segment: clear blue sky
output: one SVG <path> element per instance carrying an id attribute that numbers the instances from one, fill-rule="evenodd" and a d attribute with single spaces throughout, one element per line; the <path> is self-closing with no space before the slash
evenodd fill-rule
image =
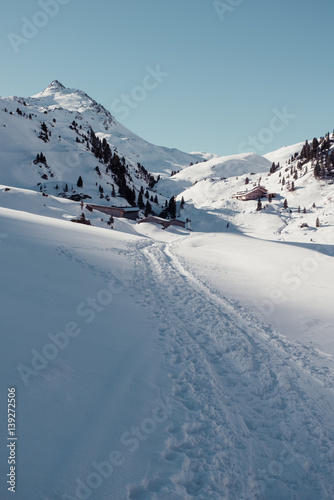
<path id="1" fill-rule="evenodd" d="M 16 0 L 5 4 L 0 20 L 1 40 L 1 78 L 0 95 L 28 96 L 43 90 L 52 80 L 58 79 L 67 87 L 80 88 L 111 111 L 125 126 L 151 142 L 188 151 L 198 150 L 229 154 L 248 149 L 262 153 L 334 130 L 333 75 L 332 51 L 334 44 L 334 0 L 249 0 L 221 0 L 219 17 L 212 0 L 114 0 L 110 1 L 64 0 L 51 0 L 58 13 L 37 15 L 42 9 L 38 1 Z M 16 52 L 8 36 L 10 32 L 21 36 L 25 18 L 41 25 L 30 39 L 23 37 L 28 42 L 16 41 Z M 127 105 L 127 112 L 116 112 L 114 103 L 133 92 L 137 96 L 132 109 Z M 146 67 L 155 69 L 158 64 L 165 74 L 156 86 Z M 282 122 L 275 118 L 275 109 L 282 113 L 285 108 L 290 117 Z M 250 136 L 257 139 L 255 148 L 248 146 Z M 143 91 L 143 84 L 150 87 Z"/>

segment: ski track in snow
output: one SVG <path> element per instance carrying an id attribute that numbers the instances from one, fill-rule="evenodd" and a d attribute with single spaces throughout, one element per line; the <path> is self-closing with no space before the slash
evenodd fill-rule
<path id="1" fill-rule="evenodd" d="M 134 287 L 142 299 L 142 305 L 149 309 L 159 335 L 159 344 L 164 353 L 165 366 L 174 386 L 171 419 L 162 459 L 174 467 L 174 474 L 149 471 L 141 483 L 127 487 L 130 500 L 222 499 L 237 500 L 268 499 L 318 500 L 334 498 L 334 445 L 333 416 L 334 412 L 333 375 L 329 369 L 321 366 L 322 354 L 308 347 L 289 341 L 269 326 L 263 324 L 247 310 L 227 299 L 200 279 L 186 263 L 178 257 L 173 249 L 178 244 L 142 243 L 129 247 L 129 254 L 135 265 Z M 327 367 L 333 361 L 326 358 Z"/>

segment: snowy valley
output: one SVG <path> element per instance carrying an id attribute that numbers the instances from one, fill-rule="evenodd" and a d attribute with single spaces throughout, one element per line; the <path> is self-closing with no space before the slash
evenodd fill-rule
<path id="1" fill-rule="evenodd" d="M 333 327 L 334 235 L 334 134 L 286 147 L 263 156 L 252 152 L 223 157 L 208 153 L 187 153 L 150 144 L 125 128 L 106 109 L 80 90 L 66 88 L 56 80 L 42 92 L 28 98 L 0 97 L 0 251 L 2 266 L 2 312 L 1 389 L 17 388 L 17 474 L 16 497 L 20 500 L 209 500 L 330 500 L 334 498 L 334 334 Z M 89 206 L 138 208 L 138 220 L 113 216 Z M 148 216 L 188 221 L 184 227 L 138 221 Z M 8 452 L 4 444 L 0 453 L 1 471 L 9 471 Z M 243 201 L 248 194 L 262 186 L 264 197 Z M 12 498 L 5 480 L 1 479 L 0 498 Z M 2 435 L 7 437 L 7 426 L 0 420 Z M 1 414 L 7 413 L 1 398 Z"/>

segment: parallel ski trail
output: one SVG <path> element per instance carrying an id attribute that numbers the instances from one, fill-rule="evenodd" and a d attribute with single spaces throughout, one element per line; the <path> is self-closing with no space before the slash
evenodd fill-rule
<path id="1" fill-rule="evenodd" d="M 130 487 L 129 499 L 239 499 L 334 499 L 334 488 L 332 484 L 334 451 L 333 415 L 334 408 L 331 376 L 316 371 L 300 361 L 307 357 L 307 351 L 295 361 L 290 355 L 288 343 L 284 344 L 275 333 L 271 335 L 258 323 L 250 324 L 242 313 L 226 300 L 200 282 L 173 253 L 172 248 L 160 243 L 138 246 L 130 251 L 136 267 L 135 285 L 143 297 L 143 305 L 150 310 L 159 333 L 159 342 L 164 354 L 166 368 L 173 380 L 174 390 L 172 419 L 163 459 L 174 465 L 175 473 L 168 477 L 162 472 L 159 477 L 147 475 L 141 484 Z"/>

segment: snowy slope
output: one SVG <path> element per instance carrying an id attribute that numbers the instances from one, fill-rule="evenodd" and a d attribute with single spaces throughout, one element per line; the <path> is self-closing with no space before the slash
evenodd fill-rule
<path id="1" fill-rule="evenodd" d="M 61 107 L 72 112 L 80 113 L 89 123 L 93 129 L 101 139 L 105 137 L 112 146 L 117 148 L 120 155 L 124 157 L 135 165 L 138 162 L 142 163 L 148 171 L 156 175 L 159 174 L 170 173 L 171 170 L 181 168 L 188 165 L 192 162 L 201 161 L 203 157 L 207 153 L 185 153 L 174 148 L 172 149 L 154 145 L 144 140 L 120 124 L 103 106 L 99 104 L 82 91 L 75 89 L 71 89 L 65 88 L 59 81 L 54 81 L 42 92 L 33 96 L 27 101 L 42 111 L 47 110 L 52 110 Z"/>
<path id="2" fill-rule="evenodd" d="M 202 158 L 202 161 L 207 161 L 215 158 L 219 158 L 219 155 L 213 153 L 199 152 L 190 152 L 191 155 L 200 156 L 198 157 Z"/>
<path id="3" fill-rule="evenodd" d="M 170 172 L 188 166 L 191 162 L 202 161 L 204 154 L 189 154 L 176 150 L 150 144 L 128 130 L 115 120 L 106 109 L 80 90 L 65 88 L 59 81 L 55 81 L 42 92 L 28 98 L 10 97 L 0 99 L 0 183 L 5 186 L 35 190 L 55 196 L 71 197 L 81 195 L 95 204 L 123 206 L 133 204 L 129 197 L 120 192 L 120 185 L 126 183 L 127 188 L 133 192 L 134 204 L 137 200 L 141 189 L 148 190 L 152 205 L 154 195 L 151 182 L 159 176 L 169 176 Z M 125 170 L 123 183 L 117 177 L 118 173 L 110 168 L 109 159 L 97 158 L 94 152 L 91 131 L 93 131 L 98 139 L 109 143 L 111 155 L 117 155 Z M 158 197 L 158 203 L 154 204 L 153 209 L 159 214 L 166 201 L 165 197 Z M 77 186 L 80 176 L 83 180 L 83 186 Z M 39 161 L 37 156 L 43 153 L 44 161 Z"/>
<path id="4" fill-rule="evenodd" d="M 194 234 L 175 230 L 165 231 L 150 225 L 135 225 L 145 236 L 82 226 L 14 210 L 1 209 L 1 256 L 6 265 L 2 270 L 3 337 L 10 338 L 8 348 L 1 350 L 1 379 L 3 394 L 9 386 L 16 386 L 18 403 L 18 478 L 16 498 L 20 500 L 143 499 L 254 500 L 260 498 L 306 500 L 333 498 L 333 459 L 334 439 L 332 421 L 334 406 L 333 381 L 333 345 L 326 330 L 316 339 L 290 336 L 288 318 L 294 314 L 283 307 L 287 326 L 280 333 L 270 324 L 272 317 L 259 318 L 258 311 L 244 302 L 241 291 L 254 280 L 256 272 L 251 263 L 268 267 L 258 270 L 277 279 L 280 271 L 276 261 L 282 254 L 285 262 L 303 261 L 311 255 L 305 248 L 285 247 L 282 253 L 279 243 L 267 243 L 242 236 Z M 320 310 L 312 295 L 296 293 L 292 307 L 302 306 L 315 321 Z M 1 470 L 7 470 L 7 450 L 1 447 Z M 316 283 L 312 278 L 301 285 L 317 293 Z M 334 270 L 331 258 L 322 269 L 332 277 Z M 333 325 L 332 308 L 327 308 L 326 322 Z M 1 482 L 1 498 L 10 498 Z M 253 295 L 254 300 L 262 300 L 261 291 Z M 1 420 L 1 433 L 6 435 L 5 422 Z M 6 413 L 5 401 L 2 397 L 1 412 Z M 327 302 L 333 301 L 328 288 Z"/>
<path id="5" fill-rule="evenodd" d="M 38 192 L 31 190 L 16 188 L 10 188 L 0 185 L 0 206 L 9 209 L 36 215 L 41 215 L 46 217 L 68 221 L 79 219 L 83 212 L 87 220 L 94 226 L 100 227 L 111 230 L 108 224 L 109 216 L 97 211 L 89 212 L 84 204 L 82 208 L 80 203 L 60 197 L 53 196 L 49 195 L 45 197 Z M 113 229 L 119 229 L 126 232 L 136 232 L 124 220 L 115 218 L 113 225 Z"/>
<path id="6" fill-rule="evenodd" d="M 46 90 L 28 99 L 5 98 L 0 101 L 0 235 L 2 321 L 0 363 L 2 395 L 15 386 L 17 395 L 17 500 L 332 500 L 334 496 L 334 377 L 333 284 L 334 276 L 334 217 L 332 181 L 315 179 L 312 161 L 287 161 L 302 145 L 283 148 L 264 157 L 252 153 L 225 157 L 201 153 L 190 155 L 149 145 L 126 130 L 101 106 L 79 90 L 67 89 L 55 80 Z M 128 183 L 137 191 L 148 182 L 136 168 L 137 160 L 153 172 L 165 173 L 149 194 L 158 194 L 160 208 L 172 196 L 176 195 L 178 216 L 190 219 L 193 231 L 119 219 L 108 225 L 108 216 L 87 210 L 87 205 L 58 196 L 68 183 L 67 195 L 80 192 L 76 184 L 79 175 L 83 176 L 83 191 L 99 203 L 124 205 L 122 197 L 111 197 L 113 178 L 82 141 L 92 127 L 126 158 Z M 270 202 L 263 198 L 261 211 L 256 210 L 258 201 L 243 202 L 232 197 L 238 191 L 252 188 L 260 183 L 277 196 Z M 8 471 L 8 450 L 4 444 L 0 451 L 0 468 L 5 478 Z M 0 500 L 12 498 L 4 479 L 0 484 Z M 46 143 L 38 137 L 44 121 L 51 133 Z M 84 213 L 93 226 L 70 223 Z M 39 152 L 44 152 L 48 165 L 32 163 Z M 0 418 L 0 432 L 6 442 L 7 424 Z M 6 415 L 6 397 L 0 399 L 0 414 Z M 273 162 L 282 164 L 274 173 L 268 173 Z M 182 170 L 170 178 L 165 172 Z M 183 196 L 186 206 L 179 208 Z M 329 150 L 334 150 L 334 135 Z"/>
<path id="7" fill-rule="evenodd" d="M 139 486 L 132 487 L 130 498 L 183 498 L 248 499 L 267 498 L 278 500 L 285 498 L 306 499 L 332 497 L 334 492 L 331 477 L 333 473 L 333 430 L 332 426 L 333 390 L 333 357 L 326 352 L 320 353 L 310 345 L 291 342 L 268 325 L 263 324 L 248 310 L 243 310 L 237 302 L 232 303 L 226 298 L 224 279 L 220 281 L 220 292 L 215 289 L 204 266 L 207 256 L 201 264 L 201 276 L 195 271 L 186 251 L 182 260 L 177 257 L 173 245 L 159 243 L 143 249 L 143 259 L 138 261 L 137 272 L 141 283 L 146 279 L 146 288 L 151 290 L 146 304 L 162 324 L 160 332 L 167 346 L 166 364 L 174 382 L 174 393 L 176 402 L 175 417 L 169 429 L 169 448 L 164 457 L 174 464 L 176 484 L 170 484 L 168 474 L 147 474 Z M 199 240 L 186 239 L 187 248 L 194 246 L 194 256 Z M 225 243 L 230 245 L 233 254 L 234 243 L 226 238 Z M 246 242 L 239 241 L 243 248 L 248 249 Z M 157 493 L 152 487 L 161 487 Z M 241 278 L 239 289 L 244 285 Z M 258 250 L 263 246 L 259 241 Z"/>
<path id="8" fill-rule="evenodd" d="M 331 228 L 334 223 L 333 186 L 326 181 L 319 181 L 314 179 L 313 172 L 309 171 L 295 181 L 295 190 L 291 192 L 286 184 L 282 189 L 280 182 L 279 172 L 269 176 L 265 173 L 261 175 L 245 175 L 224 180 L 208 178 L 181 192 L 178 196 L 178 201 L 183 197 L 186 203 L 185 209 L 181 211 L 182 218 L 191 218 L 193 229 L 213 231 L 217 228 L 225 228 L 227 223 L 236 230 L 259 237 L 274 239 L 287 239 L 299 241 L 318 241 L 324 238 L 330 238 Z M 261 212 L 257 212 L 257 201 L 243 201 L 234 199 L 233 194 L 246 189 L 250 190 L 260 182 L 269 192 L 277 194 L 270 204 L 265 198 L 262 202 L 263 208 Z M 316 229 L 316 220 L 319 216 L 322 225 Z M 284 210 L 283 205 L 285 198 L 288 202 L 288 209 Z M 246 178 L 250 179 L 249 184 L 245 185 Z M 300 227 L 306 223 L 310 227 Z M 306 214 L 302 213 L 305 206 Z"/>
<path id="9" fill-rule="evenodd" d="M 254 153 L 245 153 L 236 155 L 221 157 L 216 157 L 207 161 L 196 164 L 185 168 L 175 175 L 168 179 L 162 179 L 158 184 L 156 188 L 158 192 L 162 192 L 169 195 L 178 194 L 196 183 L 209 179 L 221 179 L 226 177 L 237 176 L 252 172 L 256 173 L 269 171 L 270 166 L 270 162 L 261 156 Z"/>
<path id="10" fill-rule="evenodd" d="M 285 146 L 274 151 L 266 154 L 265 153 L 264 158 L 268 159 L 270 162 L 281 163 L 279 164 L 284 164 L 296 153 L 300 153 L 301 150 L 305 142 L 301 142 L 290 146 Z"/>
<path id="11" fill-rule="evenodd" d="M 152 436 L 147 444 L 142 443 L 136 455 L 129 450 L 130 446 L 120 442 L 121 435 L 148 418 L 160 403 L 157 420 L 163 411 L 163 393 L 170 394 L 170 383 L 165 376 L 161 355 L 158 350 L 154 330 L 133 295 L 131 283 L 131 264 L 126 257 L 125 249 L 133 239 L 130 235 L 85 227 L 25 213 L 3 209 L 1 213 L 1 231 L 8 235 L 1 240 L 1 259 L 7 263 L 2 272 L 2 284 L 7 293 L 2 298 L 3 311 L 2 320 L 2 341 L 13 349 L 1 349 L 1 387 L 5 393 L 8 385 L 16 386 L 18 407 L 18 488 L 16 496 L 19 500 L 60 499 L 75 488 L 77 476 L 83 479 L 94 470 L 92 463 L 107 459 L 112 450 L 120 449 L 124 457 L 123 467 L 108 480 L 95 498 L 125 498 L 127 482 L 141 479 L 149 463 L 149 455 L 163 446 L 165 423 L 160 421 L 159 432 Z M 65 331 L 78 332 L 55 348 L 56 340 L 51 340 L 50 335 Z M 43 353 L 49 344 L 49 356 L 43 369 L 43 361 L 33 362 L 35 352 Z M 7 471 L 6 449 L 1 455 L 1 471 Z M 1 482 L 1 499 L 9 498 L 5 483 Z M 25 373 L 23 366 L 32 369 L 37 365 L 37 371 Z"/>
<path id="12" fill-rule="evenodd" d="M 190 219 L 194 230 L 212 232 L 229 230 L 244 233 L 265 239 L 307 242 L 332 242 L 331 228 L 334 224 L 333 185 L 331 178 L 325 179 L 316 179 L 314 175 L 314 161 L 302 164 L 298 158 L 290 162 L 290 156 L 301 151 L 301 144 L 288 148 L 288 155 L 280 150 L 272 154 L 271 159 L 281 166 L 272 174 L 268 171 L 271 164 L 268 159 L 254 154 L 239 155 L 210 160 L 202 164 L 196 164 L 185 169 L 168 179 L 162 179 L 156 186 L 157 192 L 167 197 L 175 194 L 179 203 L 184 199 L 185 207 L 177 212 L 184 219 Z M 267 198 L 262 198 L 262 210 L 257 212 L 257 200 L 244 201 L 233 198 L 236 193 L 253 189 L 259 184 L 274 195 L 270 203 Z M 334 133 L 331 136 L 332 144 L 328 152 L 334 151 Z M 288 208 L 284 209 L 284 200 L 287 200 Z M 315 226 L 319 218 L 319 227 Z M 289 156 L 288 160 L 284 161 L 285 156 Z"/>
<path id="13" fill-rule="evenodd" d="M 2 110 L 6 107 L 14 112 L 18 106 L 24 112 L 38 114 L 32 118 L 36 128 L 36 117 L 39 121 L 43 119 L 51 125 L 54 125 L 53 135 L 59 135 L 76 139 L 75 133 L 69 134 L 68 127 L 73 120 L 77 121 L 85 130 L 90 126 L 101 139 L 106 138 L 113 149 L 117 149 L 119 156 L 124 156 L 127 162 L 134 167 L 139 162 L 144 165 L 147 170 L 155 174 L 160 174 L 184 167 L 195 161 L 202 161 L 202 155 L 184 153 L 176 149 L 170 149 L 153 145 L 137 136 L 115 120 L 113 116 L 101 105 L 81 90 L 65 88 L 59 81 L 54 81 L 43 91 L 31 97 L 23 98 L 12 97 L 8 98 L 2 98 L 0 102 L 1 118 L 3 118 Z M 18 127 L 16 136 L 21 140 L 22 131 L 27 133 L 27 123 L 22 119 L 20 125 L 16 119 L 14 127 Z M 72 150 L 80 155 L 82 154 L 81 148 L 76 148 L 74 143 L 70 149 L 67 142 L 63 142 L 59 152 Z M 65 164 L 71 162 L 60 155 L 60 163 Z M 55 117 L 59 125 L 51 123 Z M 30 149 L 34 152 L 35 141 Z M 6 145 L 6 136 L 2 142 Z M 37 144 L 41 150 L 40 140 Z M 4 122 L 0 126 L 10 124 Z M 1 162 L 5 161 L 9 158 L 3 158 Z M 27 105 L 22 107 L 23 101 Z M 28 152 L 30 148 L 25 148 Z M 5 183 L 2 178 L 1 182 Z M 45 112 L 47 116 L 43 116 Z"/>
<path id="14" fill-rule="evenodd" d="M 286 337 L 292 341 L 297 341 L 310 346 L 314 346 L 324 353 L 334 356 L 334 341 L 331 304 L 334 300 L 334 291 L 332 285 L 334 278 L 333 258 L 334 254 L 334 239 L 317 244 L 308 243 L 282 242 L 265 241 L 238 234 L 199 234 L 190 239 L 183 239 L 173 244 L 172 251 L 183 261 L 185 266 L 189 266 L 194 274 L 204 282 L 209 282 L 211 287 L 228 296 L 231 303 L 237 307 L 241 304 L 252 310 L 261 321 L 271 323 Z"/>
<path id="15" fill-rule="evenodd" d="M 15 100 L 2 99 L 0 105 L 1 109 L 0 128 L 0 182 L 4 185 L 22 188 L 38 190 L 42 187 L 43 191 L 56 195 L 64 190 L 67 183 L 69 194 L 72 194 L 72 189 L 81 192 L 76 186 L 79 176 L 83 177 L 84 185 L 82 191 L 91 196 L 95 202 L 99 199 L 99 193 L 96 182 L 104 188 L 105 193 L 111 196 L 112 184 L 114 184 L 117 192 L 117 186 L 111 178 L 104 175 L 104 168 L 100 177 L 94 169 L 100 163 L 91 152 L 87 150 L 86 145 L 75 141 L 79 134 L 68 126 L 77 118 L 77 114 L 67 110 L 57 110 L 45 113 L 30 106 L 23 106 Z M 50 132 L 49 141 L 45 142 L 39 138 L 43 121 L 47 126 Z M 44 153 L 47 164 L 33 164 L 37 154 Z M 87 134 L 90 126 L 86 122 L 80 133 Z M 17 115 L 16 109 L 21 110 L 26 116 Z M 3 112 L 5 108 L 9 112 Z M 114 204 L 118 204 L 116 199 Z"/>

